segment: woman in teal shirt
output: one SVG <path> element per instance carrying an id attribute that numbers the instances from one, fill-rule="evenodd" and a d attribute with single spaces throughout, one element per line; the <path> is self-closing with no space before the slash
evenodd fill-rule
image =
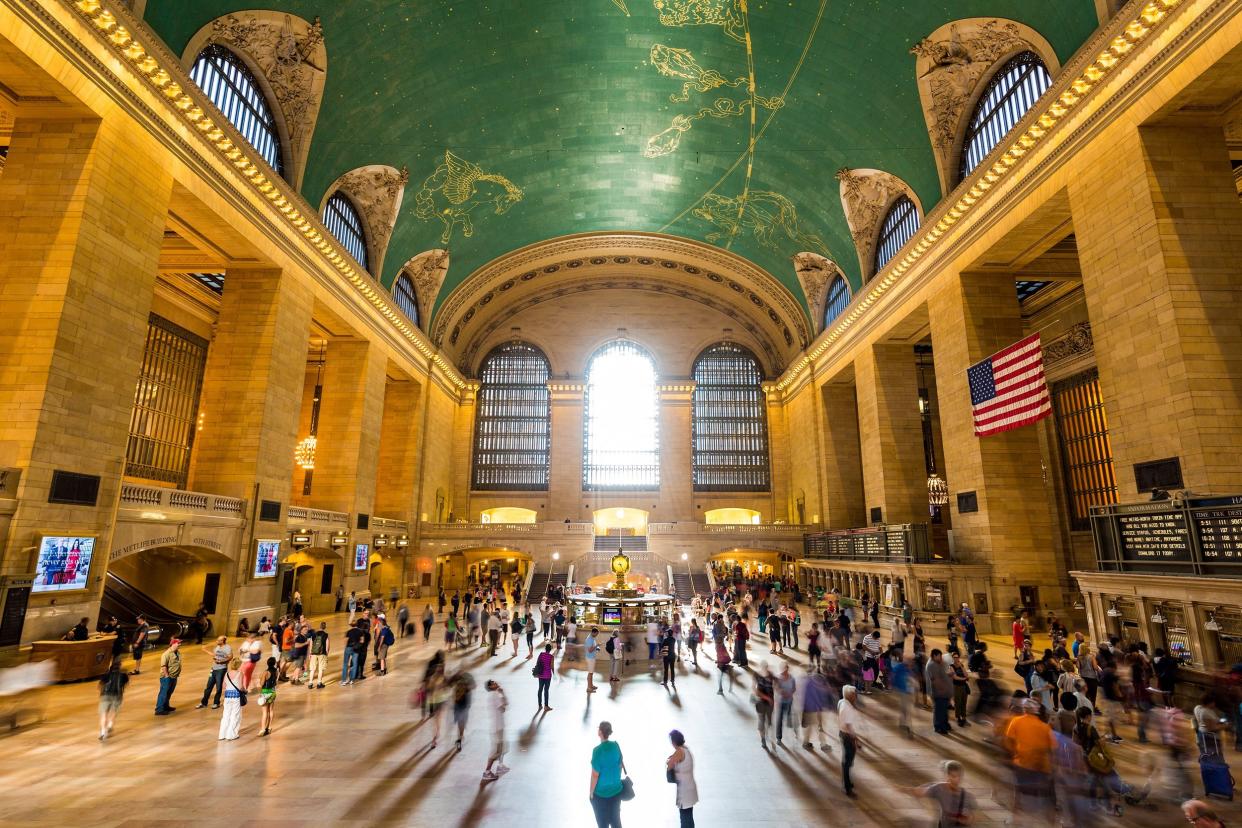
<path id="1" fill-rule="evenodd" d="M 624 763 L 619 744 L 610 740 L 612 729 L 610 722 L 604 721 L 599 724 L 598 731 L 600 743 L 593 749 L 591 763 L 592 770 L 590 789 L 590 799 L 597 823 L 598 828 L 621 828 L 620 813 L 620 797 L 622 790 L 622 773 L 624 769 Z"/>

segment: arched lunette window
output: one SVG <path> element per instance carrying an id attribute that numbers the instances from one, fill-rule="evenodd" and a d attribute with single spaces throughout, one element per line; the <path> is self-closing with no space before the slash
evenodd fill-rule
<path id="1" fill-rule="evenodd" d="M 257 80 L 242 60 L 230 50 L 218 44 L 210 44 L 200 52 L 190 71 L 190 77 L 229 121 L 275 171 L 282 176 L 284 171 L 279 138 L 272 109 L 262 92 Z"/>
<path id="2" fill-rule="evenodd" d="M 585 408 L 583 488 L 589 490 L 638 490 L 659 488 L 659 400 L 654 359 L 636 343 L 622 340 L 609 343 L 594 354 L 587 365 Z"/>
<path id="3" fill-rule="evenodd" d="M 397 306 L 414 325 L 419 325 L 419 317 L 418 306 L 415 288 L 413 281 L 407 273 L 403 272 L 398 275 L 392 287 L 392 295 Z"/>
<path id="4" fill-rule="evenodd" d="M 1052 83 L 1052 77 L 1044 63 L 1034 52 L 1025 51 L 1010 59 L 995 73 L 980 97 L 968 125 L 961 154 L 960 178 L 964 180 L 1018 123 Z"/>
<path id="5" fill-rule="evenodd" d="M 473 486 L 474 490 L 547 490 L 549 481 L 551 427 L 549 391 L 547 385 L 550 373 L 547 357 L 537 348 L 521 341 L 500 345 L 488 355 L 483 364 L 477 401 L 474 449 Z"/>
<path id="6" fill-rule="evenodd" d="M 847 280 L 838 274 L 829 286 L 825 307 L 825 316 L 824 327 L 826 328 L 830 325 L 845 311 L 851 300 L 851 291 Z"/>
<path id="7" fill-rule="evenodd" d="M 757 361 L 749 351 L 735 344 L 722 343 L 706 349 L 694 363 L 693 375 L 696 385 L 692 400 L 692 465 L 694 489 L 698 491 L 768 491 L 770 483 L 767 425 L 761 372 Z"/>
<path id="8" fill-rule="evenodd" d="M 366 240 L 362 219 L 351 200 L 344 194 L 338 191 L 330 196 L 324 206 L 323 219 L 326 227 L 364 269 L 369 269 Z"/>
<path id="9" fill-rule="evenodd" d="M 917 232 L 920 224 L 920 219 L 916 205 L 908 196 L 902 194 L 891 206 L 882 223 L 875 250 L 875 261 L 873 274 L 878 273 Z"/>

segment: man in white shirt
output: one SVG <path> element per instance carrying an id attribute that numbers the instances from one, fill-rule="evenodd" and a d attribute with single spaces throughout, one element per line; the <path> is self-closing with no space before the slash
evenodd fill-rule
<path id="1" fill-rule="evenodd" d="M 655 659 L 659 646 L 661 638 L 659 624 L 655 621 L 649 621 L 647 625 L 646 636 L 646 642 L 648 646 L 648 665 L 650 669 Z"/>
<path id="2" fill-rule="evenodd" d="M 492 781 L 498 779 L 500 775 L 505 773 L 510 769 L 501 761 L 506 750 L 505 737 L 505 713 L 507 709 L 507 698 L 503 690 L 495 680 L 487 680 L 485 687 L 488 692 L 489 704 L 492 714 L 493 746 L 489 756 L 486 768 L 482 776 L 483 780 Z M 496 770 L 492 771 L 495 763 Z"/>
<path id="3" fill-rule="evenodd" d="M 857 752 L 862 745 L 860 734 L 862 727 L 862 716 L 856 706 L 857 694 L 856 688 L 851 685 L 844 685 L 842 698 L 838 704 L 838 719 L 843 750 L 842 763 L 843 785 L 846 797 L 856 798 L 850 776 L 850 772 Z"/>
<path id="4" fill-rule="evenodd" d="M 511 619 L 510 611 L 508 610 L 507 605 L 502 603 L 501 608 L 498 614 L 498 618 L 500 625 L 501 644 L 506 643 L 509 632 L 509 623 Z"/>

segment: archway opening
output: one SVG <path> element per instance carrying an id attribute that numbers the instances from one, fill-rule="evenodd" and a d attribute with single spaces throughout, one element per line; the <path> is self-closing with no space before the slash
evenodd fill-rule
<path id="1" fill-rule="evenodd" d="M 224 583 L 234 561 L 220 552 L 200 546 L 161 546 L 122 557 L 109 563 L 100 609 L 100 619 L 115 616 L 124 625 L 131 625 L 139 614 L 144 615 L 151 626 L 160 628 L 163 640 L 187 631 L 200 609 L 205 610 L 212 624 L 204 633 L 220 630 L 231 633 L 220 619 L 227 618 L 230 594 Z"/>
<path id="2" fill-rule="evenodd" d="M 756 510 L 732 507 L 726 507 L 704 511 L 706 524 L 761 524 L 761 514 Z"/>
<path id="3" fill-rule="evenodd" d="M 649 513 L 644 510 L 627 507 L 616 507 L 596 510 L 593 514 L 594 531 L 596 535 L 618 534 L 627 535 L 639 535 L 646 534 Z"/>
<path id="4" fill-rule="evenodd" d="M 519 507 L 495 507 L 482 510 L 479 521 L 483 523 L 520 524 L 532 524 L 537 522 L 538 514 L 535 510 Z"/>

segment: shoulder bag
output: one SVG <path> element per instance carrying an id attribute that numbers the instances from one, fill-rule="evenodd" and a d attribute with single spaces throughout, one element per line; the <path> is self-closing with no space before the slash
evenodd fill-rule
<path id="1" fill-rule="evenodd" d="M 235 690 L 239 693 L 239 706 L 244 707 L 248 702 L 248 692 L 237 687 L 228 674 L 226 669 L 226 679 L 233 688 Z"/>

